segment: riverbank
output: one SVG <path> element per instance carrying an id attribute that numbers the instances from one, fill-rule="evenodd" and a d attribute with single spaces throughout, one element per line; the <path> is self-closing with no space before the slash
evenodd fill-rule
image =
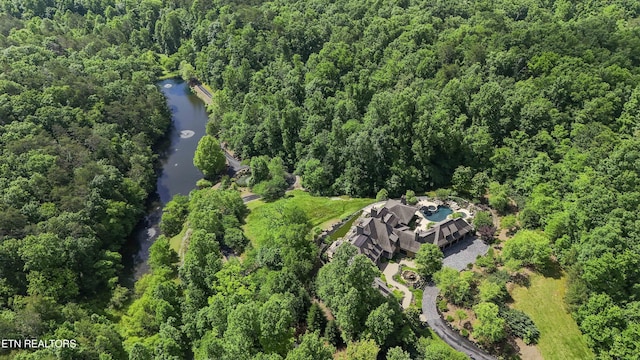
<path id="1" fill-rule="evenodd" d="M 195 79 L 189 82 L 189 86 L 196 96 L 202 100 L 205 104 L 210 105 L 213 103 L 213 90 L 205 84 L 201 83 L 199 80 L 195 80 Z"/>
<path id="2" fill-rule="evenodd" d="M 196 186 L 196 182 L 204 176 L 193 164 L 193 157 L 200 138 L 205 135 L 208 118 L 205 105 L 189 88 L 186 82 L 174 77 L 157 83 L 166 100 L 167 106 L 171 111 L 172 126 L 166 135 L 167 147 L 158 153 L 160 160 L 160 167 L 156 183 L 156 193 L 151 196 L 157 199 L 150 213 L 145 216 L 130 236 L 123 254 L 125 266 L 124 277 L 131 278 L 131 282 L 140 278 L 150 270 L 147 264 L 150 248 L 160 233 L 159 226 L 163 206 L 177 194 L 188 195 Z"/>

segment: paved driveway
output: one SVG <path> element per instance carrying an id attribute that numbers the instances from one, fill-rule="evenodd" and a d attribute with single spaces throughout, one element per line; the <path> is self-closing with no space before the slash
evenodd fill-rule
<path id="1" fill-rule="evenodd" d="M 448 248 L 443 251 L 444 254 L 443 265 L 454 268 L 460 271 L 466 269 L 467 265 L 475 262 L 478 255 L 485 255 L 489 249 L 489 245 L 485 244 L 480 238 L 476 238 L 474 239 L 461 241 Z"/>
<path id="2" fill-rule="evenodd" d="M 486 353 L 466 338 L 462 337 L 459 333 L 451 328 L 440 316 L 437 310 L 436 303 L 439 290 L 432 282 L 424 288 L 422 303 L 423 318 L 428 324 L 430 328 L 448 344 L 456 350 L 465 354 L 473 359 L 488 360 L 495 360 L 495 358 Z M 444 256 L 443 265 L 451 267 L 460 270 L 466 269 L 467 264 L 475 262 L 477 256 L 486 254 L 488 250 L 489 246 L 479 239 L 462 241 L 449 248 L 445 249 Z"/>
<path id="3" fill-rule="evenodd" d="M 470 341 L 462 336 L 456 331 L 450 328 L 448 324 L 440 317 L 436 307 L 436 300 L 439 290 L 434 284 L 430 284 L 424 289 L 423 296 L 423 300 L 422 305 L 423 315 L 430 328 L 441 338 L 448 344 L 456 350 L 465 354 L 473 359 L 484 360 L 495 360 L 495 358 L 487 354 Z"/>
<path id="4" fill-rule="evenodd" d="M 256 200 L 260 198 L 260 195 L 254 194 L 250 194 L 252 195 L 249 195 L 242 197 L 243 202 L 246 203 L 250 202 L 251 201 Z"/>

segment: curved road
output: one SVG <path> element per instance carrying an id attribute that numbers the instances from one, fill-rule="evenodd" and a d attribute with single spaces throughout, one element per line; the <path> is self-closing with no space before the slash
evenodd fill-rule
<path id="1" fill-rule="evenodd" d="M 479 349 L 476 345 L 466 338 L 461 336 L 457 331 L 452 329 L 440 316 L 436 308 L 437 297 L 439 290 L 433 283 L 429 283 L 425 288 L 423 292 L 422 307 L 423 315 L 430 328 L 434 330 L 439 337 L 456 350 L 465 354 L 473 359 L 484 360 L 495 360 L 496 358 Z M 478 255 L 483 255 L 487 253 L 489 247 L 481 240 L 476 238 L 471 241 L 468 240 L 460 242 L 444 250 L 445 257 L 442 265 L 454 268 L 460 271 L 465 269 L 468 263 L 473 263 Z"/>
<path id="2" fill-rule="evenodd" d="M 441 338 L 448 344 L 456 350 L 465 354 L 472 359 L 483 360 L 494 360 L 496 359 L 480 349 L 474 344 L 466 338 L 462 337 L 458 332 L 450 328 L 448 324 L 440 317 L 436 307 L 436 301 L 439 290 L 432 282 L 424 288 L 422 307 L 423 313 L 430 328 Z"/>
<path id="3" fill-rule="evenodd" d="M 256 200 L 260 198 L 260 195 L 254 194 L 250 194 L 252 195 L 249 195 L 242 197 L 243 202 L 246 203 L 250 202 L 251 201 Z"/>

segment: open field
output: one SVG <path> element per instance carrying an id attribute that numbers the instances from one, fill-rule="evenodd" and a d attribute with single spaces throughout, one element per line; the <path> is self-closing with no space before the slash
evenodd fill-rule
<path id="1" fill-rule="evenodd" d="M 574 319 L 565 310 L 563 299 L 566 287 L 566 277 L 554 278 L 535 274 L 530 277 L 530 287 L 517 287 L 512 290 L 511 294 L 515 301 L 513 307 L 527 313 L 532 319 L 540 331 L 540 336 L 538 347 L 545 360 L 593 359 L 594 355 L 588 347 Z"/>
<path id="2" fill-rule="evenodd" d="M 264 217 L 261 215 L 271 207 L 275 207 L 285 202 L 294 204 L 307 215 L 311 223 L 314 227 L 325 228 L 345 217 L 374 202 L 374 199 L 349 198 L 345 196 L 337 198 L 321 197 L 313 196 L 306 192 L 298 190 L 294 190 L 287 193 L 287 196 L 272 203 L 266 203 L 261 200 L 252 201 L 246 205 L 251 211 L 246 219 L 246 223 L 244 227 L 245 233 L 250 240 L 254 241 L 256 237 L 266 226 Z"/>

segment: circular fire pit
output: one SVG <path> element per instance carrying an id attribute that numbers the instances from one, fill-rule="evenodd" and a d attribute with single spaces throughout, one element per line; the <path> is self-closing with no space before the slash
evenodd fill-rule
<path id="1" fill-rule="evenodd" d="M 402 279 L 410 285 L 412 285 L 416 283 L 420 280 L 420 276 L 415 272 L 411 270 L 403 270 L 401 274 Z"/>

